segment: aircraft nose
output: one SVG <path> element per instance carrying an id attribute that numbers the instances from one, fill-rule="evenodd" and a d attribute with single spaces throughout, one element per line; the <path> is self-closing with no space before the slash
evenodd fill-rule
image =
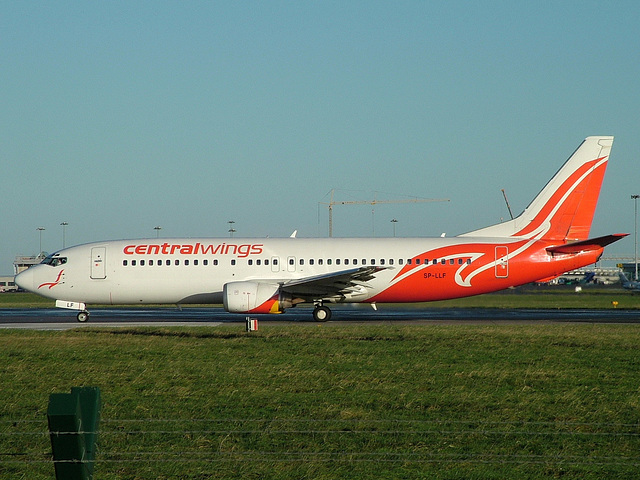
<path id="1" fill-rule="evenodd" d="M 20 273 L 15 277 L 15 282 L 17 286 L 25 290 L 32 292 L 34 289 L 34 277 L 33 272 L 29 267 L 28 269 Z"/>

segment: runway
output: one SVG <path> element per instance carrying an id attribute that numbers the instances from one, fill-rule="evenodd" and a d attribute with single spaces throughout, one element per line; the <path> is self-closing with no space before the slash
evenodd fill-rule
<path id="1" fill-rule="evenodd" d="M 582 309 L 495 309 L 473 308 L 420 308 L 392 305 L 380 306 L 376 312 L 369 306 L 341 306 L 332 307 L 333 317 L 329 324 L 373 324 L 386 323 L 419 324 L 464 323 L 492 324 L 509 323 L 640 323 L 640 311 L 610 309 L 604 310 Z M 0 309 L 0 329 L 63 330 L 77 328 L 157 327 L 178 326 L 182 327 L 217 326 L 232 323 L 244 323 L 246 315 L 228 313 L 221 308 L 185 308 L 181 310 L 164 308 L 96 308 L 91 311 L 91 317 L 87 323 L 76 322 L 75 312 L 61 309 Z M 252 315 L 261 325 L 305 323 L 313 323 L 311 308 L 292 309 L 281 315 Z"/>

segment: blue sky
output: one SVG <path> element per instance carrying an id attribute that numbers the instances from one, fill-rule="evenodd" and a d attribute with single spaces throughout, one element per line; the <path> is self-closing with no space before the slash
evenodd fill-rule
<path id="1" fill-rule="evenodd" d="M 66 245 L 109 239 L 155 236 L 154 226 L 160 225 L 164 236 L 226 236 L 232 219 L 238 236 L 287 236 L 295 229 L 304 237 L 327 236 L 327 193 L 334 187 L 340 200 L 450 198 L 451 202 L 410 205 L 341 206 L 334 209 L 334 236 L 392 236 L 395 217 L 397 236 L 453 235 L 495 223 L 508 216 L 501 191 L 504 187 L 515 214 L 521 211 L 587 135 L 616 135 L 615 142 L 591 235 L 634 231 L 632 193 L 640 193 L 640 32 L 640 5 L 637 1 L 487 2 L 368 1 L 304 2 L 6 2 L 0 2 L 0 132 L 1 198 L 0 273 L 11 273 L 14 255 L 38 253 L 41 226 L 43 249 L 50 252 L 62 248 L 62 221 L 66 222 Z M 609 253 L 634 253 L 633 235 L 610 248 Z"/>

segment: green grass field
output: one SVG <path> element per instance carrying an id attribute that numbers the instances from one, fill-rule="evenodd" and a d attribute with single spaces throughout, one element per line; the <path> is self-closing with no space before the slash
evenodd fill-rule
<path id="1" fill-rule="evenodd" d="M 280 325 L 276 323 L 247 334 L 241 324 L 210 328 L 79 329 L 61 332 L 0 330 L 0 479 L 53 479 L 46 425 L 46 412 L 49 393 L 70 391 L 71 386 L 99 386 L 104 400 L 95 479 L 327 478 L 524 479 L 561 478 L 577 479 L 636 478 L 640 469 L 640 442 L 639 325 L 558 324 L 548 325 L 320 325 L 314 324 Z"/>

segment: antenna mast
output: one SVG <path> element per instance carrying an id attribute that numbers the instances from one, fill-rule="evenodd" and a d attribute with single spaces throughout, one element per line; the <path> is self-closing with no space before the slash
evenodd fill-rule
<path id="1" fill-rule="evenodd" d="M 507 198 L 506 193 L 504 189 L 501 190 L 504 197 L 505 202 L 509 212 L 510 216 L 512 220 L 514 219 L 510 205 Z"/>

